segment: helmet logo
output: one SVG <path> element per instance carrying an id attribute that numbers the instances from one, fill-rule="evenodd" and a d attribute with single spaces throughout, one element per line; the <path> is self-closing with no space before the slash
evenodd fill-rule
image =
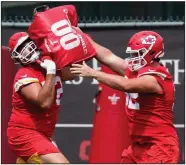
<path id="1" fill-rule="evenodd" d="M 152 35 L 150 35 L 146 36 L 146 37 L 142 39 L 142 44 L 155 44 L 156 40 L 156 37 Z"/>

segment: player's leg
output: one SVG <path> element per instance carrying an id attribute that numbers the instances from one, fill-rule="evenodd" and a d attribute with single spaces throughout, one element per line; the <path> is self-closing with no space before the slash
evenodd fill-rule
<path id="1" fill-rule="evenodd" d="M 61 153 L 54 153 L 43 155 L 39 155 L 36 153 L 34 154 L 30 157 L 27 159 L 26 157 L 20 158 L 22 157 L 18 157 L 16 161 L 16 164 L 41 164 L 45 163 L 43 164 L 48 163 L 64 163 L 66 164 L 70 162 L 66 159 L 66 157 Z"/>
<path id="2" fill-rule="evenodd" d="M 152 164 L 156 163 L 160 164 L 169 163 L 178 163 L 178 159 L 179 155 L 178 148 L 176 148 L 172 145 L 166 144 L 159 144 L 148 143 L 144 144 L 141 144 L 135 145 L 134 149 L 133 149 L 136 162 L 137 163 L 152 163 Z"/>
<path id="3" fill-rule="evenodd" d="M 128 148 L 123 151 L 120 163 L 123 164 L 134 164 L 135 162 L 131 156 L 132 156 L 132 151 L 133 153 L 132 149 L 132 145 L 131 144 Z"/>
<path id="4" fill-rule="evenodd" d="M 142 144 L 138 142 L 135 142 L 133 145 L 133 156 L 135 160 L 135 163 L 139 164 L 144 163 L 142 164 L 151 163 L 156 163 L 161 164 L 161 162 L 158 156 L 158 154 L 156 154 L 157 150 L 155 149 L 155 145 L 152 143 L 144 143 Z"/>
<path id="5" fill-rule="evenodd" d="M 132 161 L 134 160 L 129 157 L 126 157 L 122 156 L 121 161 L 120 163 L 123 164 L 134 164 L 136 162 Z"/>
<path id="6" fill-rule="evenodd" d="M 43 164 L 44 163 L 70 163 L 65 156 L 61 153 L 48 153 L 50 154 L 42 155 L 39 156 Z M 57 146 L 57 144 L 51 139 L 50 139 L 52 143 L 56 148 Z"/>
<path id="7" fill-rule="evenodd" d="M 52 142 L 51 140 L 41 133 L 38 132 L 34 130 L 15 128 L 9 128 L 8 133 L 8 141 L 11 148 L 14 153 L 19 157 L 18 161 L 23 160 L 27 163 L 35 163 L 39 164 L 40 163 L 44 163 L 41 161 L 45 161 L 45 160 L 49 162 L 54 163 L 57 161 L 61 163 L 65 162 L 69 162 L 67 160 L 59 150 Z M 48 155 L 46 156 L 41 156 L 40 158 L 40 155 Z"/>
<path id="8" fill-rule="evenodd" d="M 39 156 L 43 164 L 44 163 L 69 163 L 69 162 L 65 156 L 61 153 L 50 153 L 52 154 L 41 155 Z M 29 161 L 28 163 L 30 163 Z"/>
<path id="9" fill-rule="evenodd" d="M 19 156 L 16 160 L 16 164 L 26 164 L 26 162 L 20 157 Z"/>
<path id="10" fill-rule="evenodd" d="M 149 163 L 157 163 L 155 162 L 162 163 L 174 163 L 174 164 L 178 163 L 179 159 L 179 148 L 177 146 L 169 144 L 157 144 L 155 145 L 148 150 L 147 151 L 147 159 Z"/>
<path id="11" fill-rule="evenodd" d="M 58 149 L 52 142 L 44 139 L 42 141 L 41 138 L 38 142 L 38 143 L 33 144 L 35 145 L 35 150 L 38 151 L 30 156 L 21 156 L 17 159 L 16 163 L 19 164 L 25 163 L 34 164 L 53 163 L 69 163 L 69 161 L 67 159 Z M 43 147 L 44 146 L 46 147 Z"/>
<path id="12" fill-rule="evenodd" d="M 177 136 L 177 135 L 173 136 L 170 136 L 166 137 L 166 142 L 167 140 L 168 144 L 163 146 L 161 144 L 160 146 L 164 148 L 168 154 L 170 159 L 165 160 L 164 162 L 167 163 L 172 163 L 177 164 L 179 161 L 179 153 L 180 155 L 179 150 L 179 140 Z"/>
<path id="13" fill-rule="evenodd" d="M 33 163 L 38 160 L 38 156 L 39 158 L 39 160 L 43 163 L 69 163 L 69 162 L 65 156 L 60 152 L 58 148 L 51 139 L 44 137 L 42 137 L 39 141 L 35 142 L 35 145 L 38 147 L 35 147 L 37 151 L 37 155 L 35 156 L 30 157 L 27 161 L 27 163 Z"/>

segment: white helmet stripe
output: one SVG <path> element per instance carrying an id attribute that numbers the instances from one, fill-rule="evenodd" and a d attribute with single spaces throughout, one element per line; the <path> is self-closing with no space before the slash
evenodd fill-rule
<path id="1" fill-rule="evenodd" d="M 161 51 L 160 52 L 156 54 L 154 58 L 163 57 L 164 53 L 165 52 Z"/>

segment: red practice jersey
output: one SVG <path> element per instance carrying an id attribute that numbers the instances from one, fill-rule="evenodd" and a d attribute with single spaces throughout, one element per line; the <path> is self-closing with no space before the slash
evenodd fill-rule
<path id="1" fill-rule="evenodd" d="M 147 140 L 157 140 L 164 139 L 160 137 L 170 136 L 169 135 L 173 136 L 177 136 L 175 128 L 173 124 L 173 116 L 174 94 L 175 91 L 173 82 L 172 77 L 168 71 L 164 66 L 159 66 L 155 68 L 149 67 L 151 66 L 147 66 L 143 68 L 137 73 L 126 70 L 126 78 L 130 79 L 140 77 L 144 75 L 150 75 L 154 76 L 163 89 L 163 92 L 158 94 L 148 93 L 126 93 L 126 112 L 129 122 L 129 131 L 133 141 L 143 142 Z"/>
<path id="2" fill-rule="evenodd" d="M 19 69 L 15 77 L 13 87 L 12 105 L 13 107 L 12 112 L 8 126 L 11 127 L 11 126 L 16 127 L 24 128 L 33 129 L 45 134 L 46 136 L 51 137 L 54 131 L 55 125 L 57 121 L 57 117 L 60 106 L 60 100 L 62 96 L 63 92 L 62 84 L 61 79 L 61 73 L 59 70 L 56 75 L 55 90 L 55 98 L 53 103 L 50 109 L 44 110 L 35 105 L 31 103 L 20 95 L 20 89 L 24 87 L 26 85 L 33 83 L 38 83 L 42 85 L 44 85 L 45 81 L 45 72 L 32 67 L 26 66 L 28 67 L 23 67 Z"/>
<path id="3" fill-rule="evenodd" d="M 50 55 L 56 64 L 57 69 L 61 69 L 66 66 L 70 65 L 70 64 L 79 62 L 93 58 L 97 54 L 94 48 L 90 42 L 87 36 L 82 31 L 77 28 L 77 14 L 74 5 L 68 5 L 66 6 L 61 6 L 53 8 L 43 12 L 39 12 L 35 14 L 32 23 L 29 28 L 28 31 L 30 37 L 36 44 L 38 48 L 42 51 L 42 55 Z"/>

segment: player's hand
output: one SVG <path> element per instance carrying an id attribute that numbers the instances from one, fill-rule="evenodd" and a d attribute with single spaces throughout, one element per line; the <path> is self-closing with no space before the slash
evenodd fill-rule
<path id="1" fill-rule="evenodd" d="M 83 64 L 72 64 L 72 67 L 70 69 L 71 73 L 77 76 L 86 77 L 93 77 L 95 72 L 95 70 L 90 67 L 83 61 Z"/>
<path id="2" fill-rule="evenodd" d="M 54 63 L 55 62 L 49 59 L 44 59 L 42 63 L 42 61 L 40 62 L 40 66 L 45 69 L 46 69 L 48 75 L 49 74 L 56 74 L 56 64 Z"/>

